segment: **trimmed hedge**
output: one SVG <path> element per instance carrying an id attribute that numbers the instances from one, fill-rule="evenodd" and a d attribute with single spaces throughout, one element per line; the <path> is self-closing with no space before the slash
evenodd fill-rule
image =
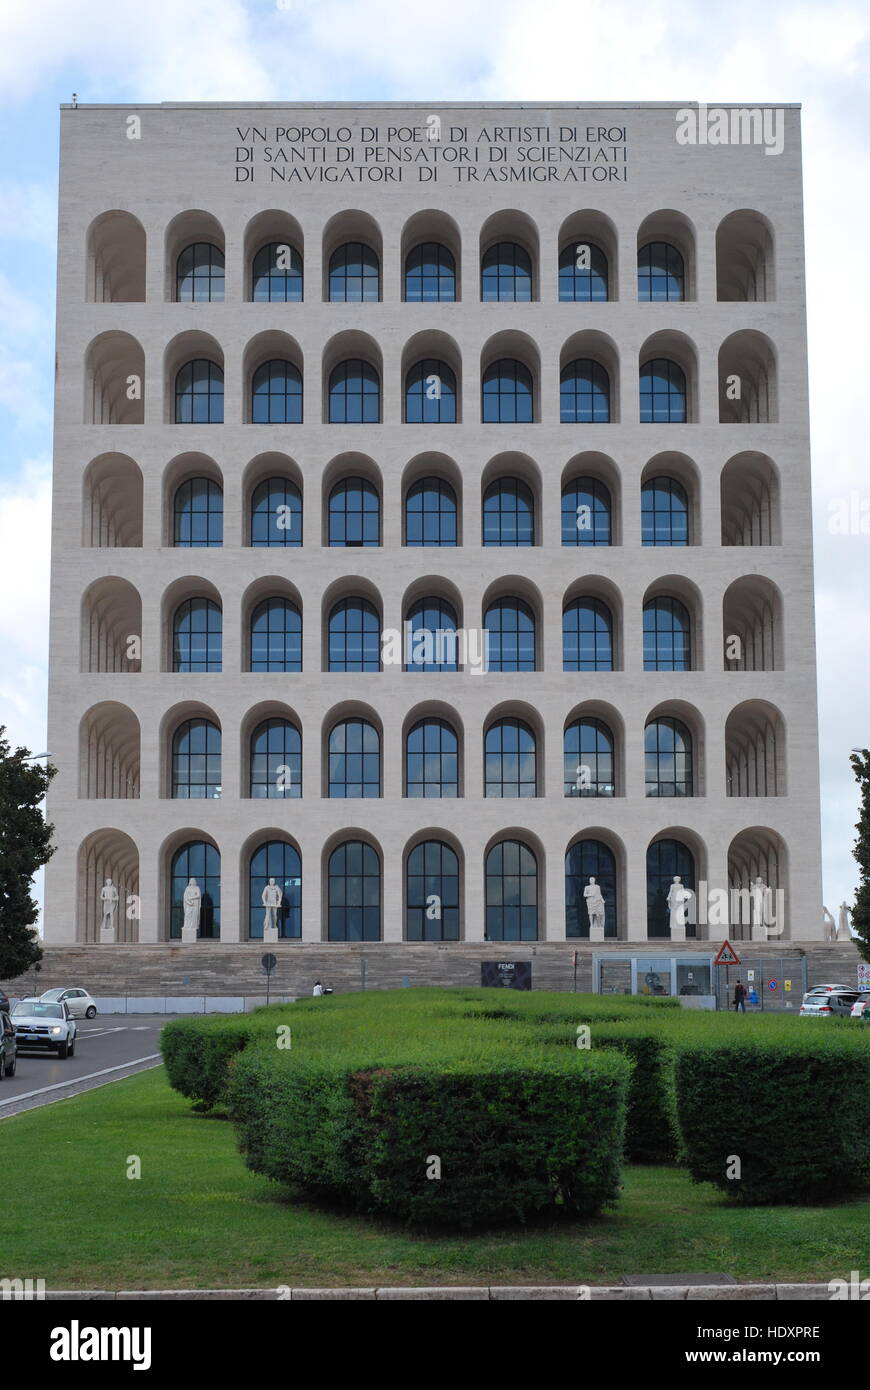
<path id="1" fill-rule="evenodd" d="M 737 1201 L 749 1203 L 785 1203 L 837 1199 L 863 1187 L 870 1179 L 870 1053 L 865 1030 L 854 1033 L 849 1020 L 826 1020 L 819 1029 L 817 1021 L 801 1020 L 798 1025 L 808 1031 L 787 1036 L 778 1029 L 751 1029 L 741 1036 L 680 1040 L 676 1065 L 678 1119 L 691 1175 L 696 1182 L 710 1182 Z M 727 1176 L 734 1171 L 739 1160 L 739 1176 Z"/>
<path id="2" fill-rule="evenodd" d="M 262 1041 L 245 1052 L 233 1066 L 229 1091 L 230 1109 L 247 1166 L 279 1181 L 299 1185 L 313 1196 L 330 1196 L 367 1213 L 389 1215 L 414 1225 L 463 1227 L 523 1220 L 546 1214 L 593 1215 L 618 1195 L 630 1064 L 618 1055 L 528 1055 L 400 1061 L 360 1064 L 360 1058 L 297 1058 Z M 437 1158 L 441 1176 L 426 1176 Z"/>
<path id="3" fill-rule="evenodd" d="M 556 1208 L 579 1212 L 611 1200 L 624 1135 L 626 1156 L 642 1163 L 686 1159 L 693 1177 L 746 1202 L 782 1202 L 834 1197 L 862 1187 L 870 1176 L 870 1058 L 866 1031 L 846 1019 L 816 1023 L 790 1015 L 743 1016 L 682 1010 L 676 1001 L 430 988 L 340 996 L 275 1006 L 241 1017 L 176 1020 L 165 1028 L 162 1045 L 171 1083 L 203 1108 L 231 1103 L 251 1168 L 372 1211 L 391 1211 L 412 1222 L 477 1222 L 522 1217 Z M 613 1086 L 607 1059 L 621 1065 L 624 1091 L 611 1124 L 596 1100 L 604 1081 Z M 425 1179 L 421 1156 L 438 1155 L 451 1181 Z M 583 1023 L 591 1027 L 591 1050 L 576 1049 L 576 1029 Z M 604 1148 L 591 1144 L 583 1115 L 594 1115 Z M 292 1050 L 276 1048 L 276 1028 L 292 1028 Z M 741 1159 L 741 1179 L 727 1177 L 729 1154 Z M 569 1148 L 573 1131 L 589 1178 L 578 1178 L 578 1152 Z M 511 1103 L 512 1084 L 523 1103 Z"/>

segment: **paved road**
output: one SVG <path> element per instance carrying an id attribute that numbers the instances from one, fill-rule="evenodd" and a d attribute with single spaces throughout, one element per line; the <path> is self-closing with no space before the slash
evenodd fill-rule
<path id="1" fill-rule="evenodd" d="M 166 1015 L 103 1015 L 91 1020 L 77 1019 L 78 1033 L 74 1057 L 62 1060 L 53 1053 L 19 1052 L 15 1075 L 0 1082 L 0 1119 L 88 1090 L 160 1064 L 158 1035 L 168 1020 Z"/>

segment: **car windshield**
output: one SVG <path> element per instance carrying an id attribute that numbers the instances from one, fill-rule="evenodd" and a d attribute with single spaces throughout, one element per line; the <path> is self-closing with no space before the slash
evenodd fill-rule
<path id="1" fill-rule="evenodd" d="M 41 1018 L 62 1019 L 64 1015 L 62 1005 L 42 1002 L 29 1003 L 23 1002 L 15 1007 L 13 1015 L 26 1016 Z"/>
<path id="2" fill-rule="evenodd" d="M 55 1001 L 59 1000 L 64 991 L 61 989 L 54 989 L 45 992 L 41 998 L 45 1001 Z"/>

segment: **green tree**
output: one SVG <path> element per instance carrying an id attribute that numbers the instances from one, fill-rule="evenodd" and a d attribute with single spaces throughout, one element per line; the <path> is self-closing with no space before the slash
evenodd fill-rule
<path id="1" fill-rule="evenodd" d="M 0 726 L 0 979 L 12 980 L 34 966 L 38 967 L 43 953 L 35 927 L 39 907 L 31 892 L 33 876 L 54 852 L 51 840 L 54 827 L 45 821 L 42 806 L 49 783 L 56 773 L 55 768 L 28 761 L 32 756 L 27 748 L 19 747 L 12 751 L 4 726 Z"/>
<path id="2" fill-rule="evenodd" d="M 858 835 L 853 852 L 859 867 L 859 881 L 851 916 L 852 928 L 858 934 L 855 943 L 864 960 L 870 961 L 870 750 L 864 748 L 860 754 L 853 752 L 850 761 L 861 790 L 861 805 L 859 821 L 855 824 Z"/>

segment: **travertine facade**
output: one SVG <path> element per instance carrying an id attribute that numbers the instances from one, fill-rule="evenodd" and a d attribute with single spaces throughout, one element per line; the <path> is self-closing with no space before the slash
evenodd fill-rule
<path id="1" fill-rule="evenodd" d="M 785 895 L 779 940 L 820 938 L 821 898 L 799 110 L 786 107 L 781 154 L 757 144 L 679 144 L 676 105 L 278 106 L 168 105 L 64 108 L 62 126 L 49 743 L 59 771 L 49 798 L 59 849 L 48 866 L 45 934 L 48 944 L 99 941 L 98 892 L 107 875 L 120 886 L 117 940 L 153 944 L 181 934 L 178 885 L 193 862 L 174 857 L 191 842 L 220 851 L 220 940 L 249 938 L 250 858 L 264 842 L 289 843 L 301 859 L 301 906 L 284 923 L 308 942 L 373 930 L 387 943 L 406 937 L 406 856 L 422 840 L 445 843 L 459 860 L 459 914 L 448 911 L 452 889 L 428 881 L 414 919 L 472 942 L 490 938 L 566 939 L 565 853 L 578 840 L 601 846 L 610 935 L 636 942 L 663 930 L 661 899 L 648 920 L 648 849 L 669 841 L 659 866 L 722 895 L 759 877 Z M 497 601 L 520 599 L 535 619 L 535 671 L 329 671 L 326 626 L 334 604 L 359 596 L 374 606 L 381 629 L 399 629 L 418 598 L 449 602 L 460 627 L 476 633 Z M 328 797 L 328 734 L 340 719 L 364 718 L 380 736 L 382 795 L 365 799 Z M 405 736 L 425 716 L 449 722 L 460 745 L 459 797 L 405 796 Z M 250 796 L 251 737 L 264 719 L 285 720 L 301 732 L 302 795 Z M 484 733 L 500 718 L 521 720 L 537 747 L 530 796 L 484 796 Z M 565 795 L 564 729 L 582 718 L 602 721 L 614 740 L 613 795 Z M 301 671 L 252 670 L 249 628 L 258 604 L 285 598 L 302 614 Z M 458 546 L 404 545 L 405 494 L 422 476 L 444 479 L 457 497 Z M 205 598 L 222 614 L 221 671 L 174 671 L 173 623 L 180 605 Z M 344 477 L 362 478 L 380 499 L 380 545 L 328 545 L 329 495 Z M 302 495 L 302 546 L 250 544 L 253 495 L 265 478 L 285 478 Z M 220 730 L 222 762 L 200 798 L 174 796 L 173 737 L 192 718 Z M 691 670 L 644 669 L 644 604 L 683 605 L 691 630 Z M 520 481 L 520 507 L 531 493 L 534 544 L 482 544 L 483 495 L 500 477 Z M 610 494 L 610 544 L 563 543 L 562 491 L 578 476 Z M 380 390 L 378 423 L 329 423 L 331 373 L 346 360 L 366 363 Z M 254 423 L 252 393 L 259 367 L 289 361 L 303 379 L 301 423 Z M 456 379 L 456 423 L 406 423 L 405 379 L 421 360 Z M 563 608 L 580 598 L 612 629 L 597 670 L 563 670 Z M 407 301 L 405 260 L 421 243 L 445 246 L 455 261 L 456 302 Z M 264 245 L 286 247 L 305 265 L 302 302 L 252 301 L 253 258 Z M 483 420 L 482 375 L 505 360 L 531 379 L 532 421 Z M 663 791 L 684 776 L 692 796 L 648 795 L 644 729 L 655 719 L 676 720 L 692 765 L 656 764 Z M 224 299 L 177 302 L 178 260 L 190 245 L 217 247 L 225 263 Z M 560 386 L 576 361 L 596 364 L 610 419 L 587 423 L 560 419 Z M 684 496 L 688 544 L 642 544 L 642 486 L 652 478 L 670 479 L 675 540 Z M 185 423 L 184 365 L 195 360 L 223 369 L 223 423 Z M 650 362 L 674 364 L 672 406 L 685 380 L 686 421 L 641 422 L 641 372 Z M 207 479 L 215 509 L 223 496 L 223 545 L 186 546 L 185 482 Z M 608 300 L 560 299 L 560 254 L 582 269 L 587 245 L 607 262 Z M 328 302 L 349 242 L 379 269 L 378 300 Z M 374 881 L 335 884 L 329 918 L 328 857 L 344 841 L 363 842 L 376 852 Z M 525 845 L 524 916 L 508 901 L 520 885 L 496 880 L 492 847 L 504 840 Z M 528 302 L 481 300 L 481 260 L 498 244 L 505 293 L 532 281 Z M 638 299 L 638 254 L 655 268 L 668 299 Z M 748 937 L 749 925 L 702 920 L 698 938 Z M 583 898 L 567 929 L 589 939 Z M 365 896 L 368 925 L 339 898 Z"/>

